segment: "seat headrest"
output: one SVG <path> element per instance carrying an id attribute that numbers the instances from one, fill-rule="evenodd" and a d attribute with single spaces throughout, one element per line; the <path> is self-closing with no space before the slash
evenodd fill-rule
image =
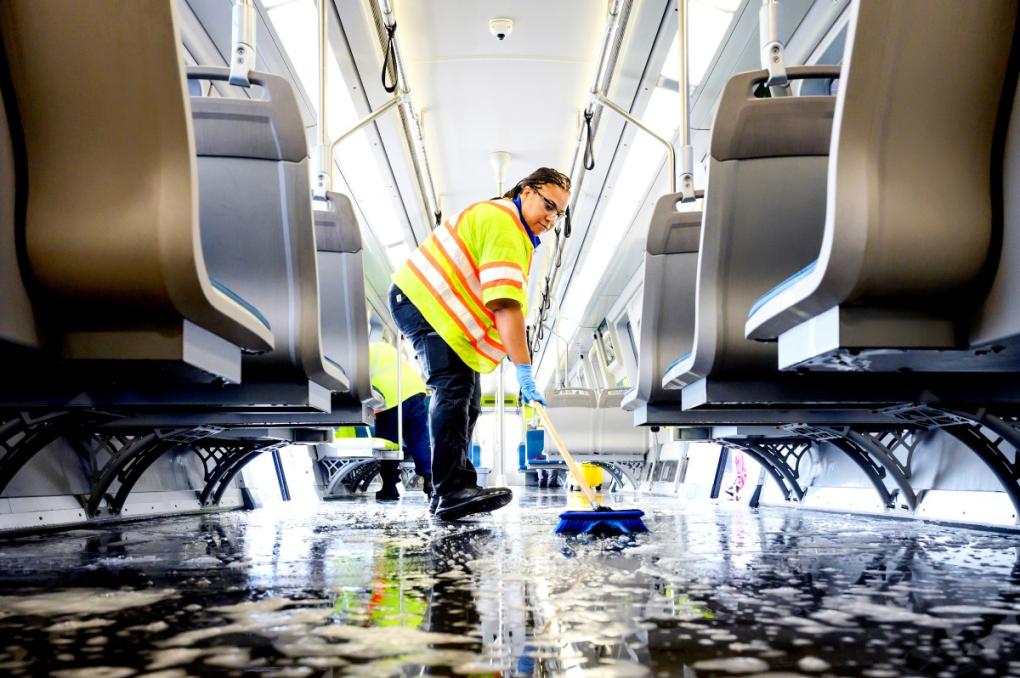
<path id="1" fill-rule="evenodd" d="M 362 248 L 362 241 L 359 227 L 350 197 L 339 193 L 327 192 L 327 209 L 321 209 L 322 203 L 317 200 L 314 213 L 316 246 L 318 252 L 358 253 Z"/>
<path id="2" fill-rule="evenodd" d="M 597 403 L 596 394 L 594 390 L 577 388 L 566 388 L 552 391 L 548 393 L 547 402 L 549 407 L 572 407 L 595 408 Z"/>
<path id="3" fill-rule="evenodd" d="M 702 211 L 693 211 L 680 212 L 675 209 L 682 193 L 670 193 L 661 197 L 656 203 L 646 241 L 646 253 L 653 255 L 697 252 L 699 248 L 700 232 L 702 217 Z"/>
<path id="4" fill-rule="evenodd" d="M 252 83 L 262 88 L 263 98 L 245 98 L 191 96 L 190 100 L 194 125 L 197 156 L 202 157 L 229 157 L 300 162 L 308 157 L 304 124 L 293 88 L 287 80 L 279 76 L 265 73 L 250 73 Z M 189 83 L 201 80 L 228 81 L 230 69 L 204 66 L 187 68 Z M 253 97 L 257 91 L 253 87 L 250 91 Z"/>
<path id="5" fill-rule="evenodd" d="M 711 136 L 711 157 L 718 161 L 800 156 L 825 156 L 829 154 L 831 131 L 836 99 L 835 95 L 756 98 L 753 89 L 767 80 L 768 72 L 761 70 L 737 74 L 728 81 L 721 96 Z M 840 66 L 802 66 L 788 68 L 789 79 L 834 79 L 840 76 Z"/>

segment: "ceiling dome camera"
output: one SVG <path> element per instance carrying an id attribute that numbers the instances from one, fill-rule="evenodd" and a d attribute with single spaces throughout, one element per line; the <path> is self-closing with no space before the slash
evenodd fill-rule
<path id="1" fill-rule="evenodd" d="M 491 34 L 500 41 L 502 41 L 509 37 L 513 29 L 513 20 L 505 17 L 498 17 L 489 20 L 489 29 Z"/>

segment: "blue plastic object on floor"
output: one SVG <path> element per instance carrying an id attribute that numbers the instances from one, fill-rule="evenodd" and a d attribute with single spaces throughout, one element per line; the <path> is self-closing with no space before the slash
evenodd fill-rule
<path id="1" fill-rule="evenodd" d="M 561 514 L 559 523 L 554 531 L 559 534 L 603 536 L 626 535 L 648 532 L 648 528 L 643 521 L 644 512 L 638 509 L 616 510 L 602 507 L 598 510 L 586 511 L 567 511 Z"/>

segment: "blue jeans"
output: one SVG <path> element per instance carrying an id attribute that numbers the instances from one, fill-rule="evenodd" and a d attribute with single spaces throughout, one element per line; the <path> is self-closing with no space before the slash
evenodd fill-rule
<path id="1" fill-rule="evenodd" d="M 426 374 L 426 383 L 433 390 L 429 411 L 433 481 L 436 493 L 441 497 L 465 488 L 478 486 L 476 472 L 468 457 L 468 451 L 474 427 L 481 411 L 480 375 L 464 363 L 398 288 L 394 285 L 390 287 L 389 300 L 391 314 L 402 334 L 410 340 Z"/>
<path id="2" fill-rule="evenodd" d="M 431 455 L 427 407 L 425 394 L 416 394 L 406 399 L 401 406 L 403 413 L 403 446 L 405 454 L 409 451 L 414 461 L 416 473 L 422 477 L 431 475 Z M 386 440 L 398 441 L 397 408 L 393 407 L 375 414 L 375 435 Z M 384 485 L 393 486 L 400 480 L 399 461 L 384 460 L 380 462 L 380 472 Z"/>

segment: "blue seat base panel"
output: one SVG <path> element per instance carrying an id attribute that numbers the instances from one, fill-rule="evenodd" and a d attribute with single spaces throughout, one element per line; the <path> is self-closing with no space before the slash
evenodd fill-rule
<path id="1" fill-rule="evenodd" d="M 209 279 L 215 289 L 222 293 L 232 300 L 240 305 L 253 315 L 268 329 L 272 330 L 269 320 L 251 303 L 246 300 L 222 282 L 214 278 Z"/>
<path id="2" fill-rule="evenodd" d="M 688 359 L 692 356 L 692 351 L 688 351 L 688 352 L 682 355 L 670 363 L 666 368 L 665 373 L 667 373 L 673 369 L 676 366 L 682 363 Z"/>
<path id="3" fill-rule="evenodd" d="M 799 281 L 813 273 L 817 266 L 818 262 L 816 259 L 799 271 L 786 279 L 767 292 L 756 300 L 748 313 L 749 318 L 752 316 L 763 306 L 786 290 L 792 287 Z"/>

